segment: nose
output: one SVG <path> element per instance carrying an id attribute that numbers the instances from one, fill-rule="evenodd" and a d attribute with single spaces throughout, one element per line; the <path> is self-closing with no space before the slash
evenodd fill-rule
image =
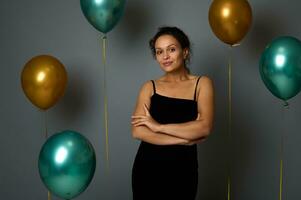
<path id="1" fill-rule="evenodd" d="M 166 59 L 170 58 L 169 57 L 169 54 L 166 50 L 163 54 L 163 58 Z"/>

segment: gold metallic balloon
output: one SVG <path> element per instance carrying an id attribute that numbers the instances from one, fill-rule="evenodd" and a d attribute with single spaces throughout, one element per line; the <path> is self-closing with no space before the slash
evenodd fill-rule
<path id="1" fill-rule="evenodd" d="M 32 103 L 39 108 L 45 110 L 49 108 L 55 104 L 63 95 L 65 91 L 67 83 L 67 73 L 63 65 L 60 61 L 53 57 L 48 55 L 41 55 L 33 58 L 26 63 L 24 67 L 22 72 L 21 77 L 22 88 L 25 94 Z"/>
<path id="2" fill-rule="evenodd" d="M 211 5 L 209 11 L 209 21 L 211 28 L 216 36 L 225 43 L 232 45 L 237 45 L 244 37 L 247 33 L 251 25 L 252 21 L 252 11 L 250 5 L 247 0 L 214 0 Z"/>

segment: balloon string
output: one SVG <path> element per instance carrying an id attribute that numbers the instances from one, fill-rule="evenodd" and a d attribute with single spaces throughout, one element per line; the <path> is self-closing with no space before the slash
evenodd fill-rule
<path id="1" fill-rule="evenodd" d="M 48 135 L 47 122 L 47 111 L 44 111 L 44 117 L 45 131 L 45 138 L 47 141 Z"/>
<path id="2" fill-rule="evenodd" d="M 44 113 L 44 117 L 45 131 L 45 138 L 47 141 L 48 135 L 47 120 L 47 112 L 45 109 Z M 48 200 L 51 200 L 51 194 L 49 190 L 48 190 L 47 194 Z"/>
<path id="3" fill-rule="evenodd" d="M 108 112 L 107 95 L 106 78 L 106 39 L 107 39 L 106 35 L 102 37 L 102 49 L 103 55 L 102 53 L 103 60 L 104 72 L 104 76 L 103 81 L 104 81 L 103 85 L 104 97 L 104 109 L 105 127 L 105 137 L 106 157 L 107 167 L 109 170 L 109 152 L 108 135 Z"/>
<path id="4" fill-rule="evenodd" d="M 231 194 L 231 171 L 230 167 L 231 163 L 231 144 L 232 120 L 232 46 L 230 46 L 228 65 L 228 110 L 228 133 L 228 156 L 229 160 L 228 167 L 228 172 L 227 191 L 227 199 L 230 200 Z"/>
<path id="5" fill-rule="evenodd" d="M 284 143 L 285 127 L 286 123 L 284 123 L 284 126 L 283 131 L 281 135 L 280 153 L 280 173 L 279 194 L 279 200 L 282 200 L 283 194 L 283 182 L 284 170 L 284 166 L 283 162 L 284 158 Z M 283 110 L 282 121 L 285 122 L 285 109 L 289 109 L 289 105 L 288 102 L 284 101 Z"/>
<path id="6" fill-rule="evenodd" d="M 227 199 L 230 200 L 231 184 L 230 174 L 229 176 L 228 174 L 228 180 L 227 185 L 228 183 L 227 188 Z"/>
<path id="7" fill-rule="evenodd" d="M 283 184 L 283 160 L 281 157 L 280 162 L 280 184 L 279 188 L 280 186 L 279 193 L 279 200 L 282 200 L 282 196 Z"/>
<path id="8" fill-rule="evenodd" d="M 51 194 L 48 190 L 48 200 L 51 200 Z"/>

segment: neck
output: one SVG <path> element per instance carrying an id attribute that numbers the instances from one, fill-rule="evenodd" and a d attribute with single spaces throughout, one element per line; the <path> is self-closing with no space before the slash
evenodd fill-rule
<path id="1" fill-rule="evenodd" d="M 187 80 L 189 79 L 189 74 L 186 68 L 184 67 L 180 68 L 179 70 L 171 72 L 166 73 L 164 77 L 165 77 L 165 81 L 172 82 L 177 82 Z"/>

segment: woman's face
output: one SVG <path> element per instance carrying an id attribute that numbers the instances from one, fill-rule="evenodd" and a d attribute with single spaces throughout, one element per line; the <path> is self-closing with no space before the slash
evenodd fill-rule
<path id="1" fill-rule="evenodd" d="M 166 72 L 173 72 L 185 67 L 184 64 L 185 59 L 188 53 L 188 49 L 182 49 L 180 43 L 171 35 L 162 35 L 156 40 L 155 45 L 155 49 L 156 59 L 158 62 L 162 70 Z"/>

